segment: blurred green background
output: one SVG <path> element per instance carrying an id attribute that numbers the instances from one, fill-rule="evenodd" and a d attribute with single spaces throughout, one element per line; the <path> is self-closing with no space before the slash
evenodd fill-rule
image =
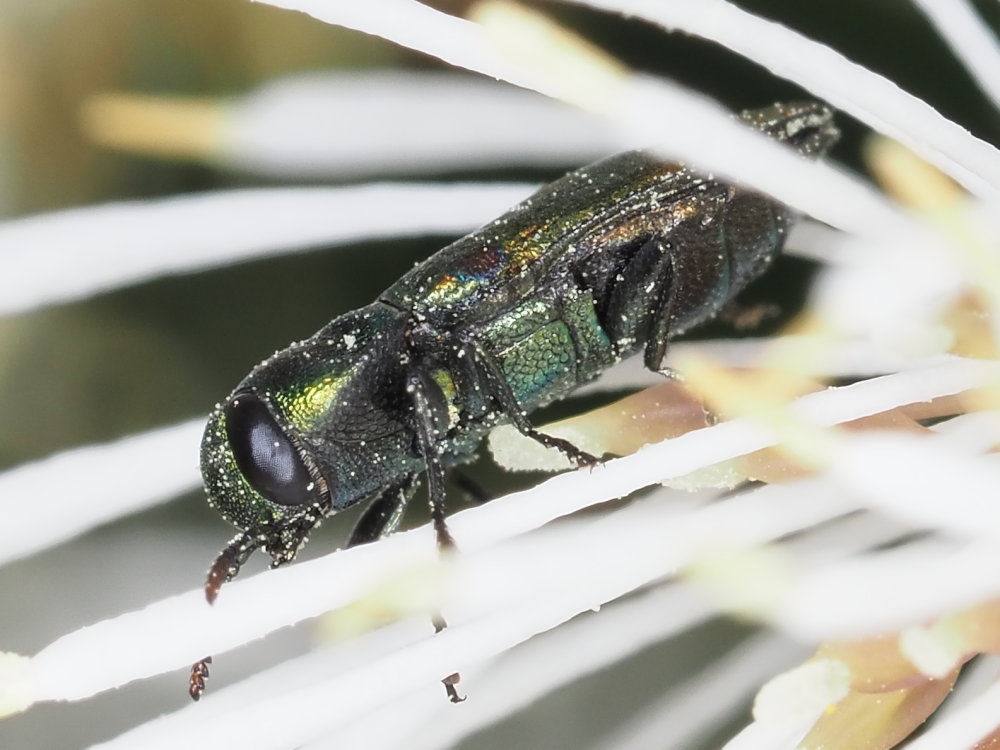
<path id="1" fill-rule="evenodd" d="M 282 74 L 314 70 L 385 67 L 436 69 L 438 62 L 371 37 L 324 25 L 303 15 L 239 0 L 36 0 L 0 0 L 0 219 L 74 206 L 264 184 L 258 177 L 200 164 L 117 153 L 88 142 L 80 125 L 80 109 L 92 96 L 110 91 L 198 97 L 237 97 Z M 206 413 L 263 356 L 313 331 L 339 313 L 366 303 L 407 268 L 450 239 L 445 237 L 316 251 L 147 283 L 82 302 L 0 319 L 0 468 Z M 0 649 L 32 653 L 63 632 L 163 595 L 196 586 L 231 530 L 195 495 L 91 533 L 76 542 L 0 569 Z M 919 13 L 906 0 L 745 0 L 738 5 L 784 23 L 890 78 L 989 142 L 1000 142 L 1000 119 Z M 609 729 L 640 707 L 637 702 L 732 643 L 741 628 L 719 622 L 677 644 L 561 692 L 526 714 L 470 740 L 466 747 L 575 747 Z M 633 66 L 678 80 L 740 109 L 804 95 L 796 87 L 709 43 L 577 8 L 551 5 L 551 14 Z M 77 747 L 113 736 L 127 726 L 185 703 L 185 676 L 178 673 L 72 706 L 42 706 L 0 723 L 0 748 Z M 810 268 L 787 259 L 754 293 L 790 307 L 805 294 Z M 845 137 L 835 157 L 856 169 L 863 128 L 842 117 Z M 220 684 L 270 659 L 256 652 L 226 656 Z M 485 177 L 543 180 L 559 174 L 499 165 Z M 984 0 L 975 5 L 993 28 L 1000 27 L 1000 5 Z M 312 547 L 332 548 L 344 533 L 334 525 Z M 496 490 L 500 472 L 489 471 L 486 487 Z M 3 504 L 32 503 L 32 498 L 2 497 Z M 621 688 L 612 699 L 607 680 Z M 424 177 L 479 177 L 452 173 Z"/>

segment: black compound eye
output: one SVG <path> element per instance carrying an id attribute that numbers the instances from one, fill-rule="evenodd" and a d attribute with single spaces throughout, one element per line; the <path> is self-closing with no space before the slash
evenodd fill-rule
<path id="1" fill-rule="evenodd" d="M 239 469 L 253 488 L 270 501 L 283 506 L 295 506 L 309 504 L 317 498 L 313 480 L 298 451 L 278 424 L 265 404 L 252 392 L 242 392 L 233 397 L 224 409 L 227 436 Z"/>

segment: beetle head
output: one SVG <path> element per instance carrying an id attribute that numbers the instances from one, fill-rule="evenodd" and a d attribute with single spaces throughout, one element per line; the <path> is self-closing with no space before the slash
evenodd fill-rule
<path id="1" fill-rule="evenodd" d="M 388 483 L 385 475 L 358 468 L 355 456 L 376 455 L 384 444 L 402 445 L 408 437 L 392 408 L 373 402 L 377 394 L 386 392 L 385 379 L 398 376 L 402 348 L 394 339 L 395 313 L 384 306 L 373 305 L 341 317 L 310 338 L 282 350 L 256 367 L 225 401 L 217 405 L 209 419 L 202 441 L 201 467 L 209 502 L 229 521 L 246 532 L 242 545 L 265 546 L 275 565 L 289 561 L 310 530 L 322 517 L 358 502 Z"/>

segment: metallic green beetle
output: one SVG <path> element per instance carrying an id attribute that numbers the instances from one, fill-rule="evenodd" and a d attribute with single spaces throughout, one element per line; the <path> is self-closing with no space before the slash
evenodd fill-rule
<path id="1" fill-rule="evenodd" d="M 348 544 L 370 542 L 395 528 L 422 472 L 427 471 L 433 517 L 440 547 L 452 544 L 444 519 L 445 468 L 470 457 L 489 429 L 503 421 L 584 465 L 597 460 L 569 443 L 535 431 L 526 414 L 570 392 L 628 354 L 642 349 L 647 368 L 659 369 L 670 338 L 713 316 L 765 269 L 780 250 L 793 215 L 786 207 L 759 193 L 710 179 L 682 165 L 663 163 L 642 152 L 628 152 L 578 170 L 546 186 L 493 222 L 443 249 L 403 276 L 370 305 L 338 317 L 311 337 L 278 352 L 257 366 L 213 412 L 204 435 L 201 464 L 210 504 L 241 530 L 211 568 L 205 590 L 209 601 L 256 548 L 267 550 L 275 567 L 292 560 L 312 529 L 325 517 L 362 501 L 370 501 Z M 839 136 L 828 107 L 817 103 L 795 103 L 742 112 L 740 120 L 810 157 L 823 155 Z M 192 697 L 204 687 L 192 676 Z"/>

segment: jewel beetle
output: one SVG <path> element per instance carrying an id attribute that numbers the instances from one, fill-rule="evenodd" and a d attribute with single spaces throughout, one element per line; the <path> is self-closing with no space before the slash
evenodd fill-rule
<path id="1" fill-rule="evenodd" d="M 321 520 L 358 503 L 368 502 L 348 541 L 348 547 L 375 540 L 395 529 L 421 475 L 426 473 L 434 528 L 441 549 L 453 545 L 445 520 L 445 470 L 471 456 L 491 427 L 508 422 L 529 438 L 558 449 L 581 466 L 598 460 L 566 441 L 537 432 L 527 415 L 537 407 L 562 397 L 629 354 L 641 351 L 646 368 L 659 370 L 671 338 L 714 316 L 748 283 L 764 272 L 781 248 L 794 215 L 789 208 L 755 191 L 718 181 L 680 164 L 666 162 L 633 150 L 580 169 L 549 184 L 493 222 L 441 250 L 402 276 L 371 304 L 338 317 L 310 337 L 272 355 L 257 366 L 211 414 L 202 442 L 201 467 L 210 504 L 240 530 L 210 569 L 204 592 L 210 602 L 256 548 L 265 550 L 273 567 L 289 563 Z M 809 157 L 823 156 L 839 137 L 828 106 L 806 101 L 741 112 L 738 119 Z M 193 668 L 189 692 L 196 700 L 204 688 L 208 659 Z M 445 680 L 453 701 L 455 675 Z"/>

